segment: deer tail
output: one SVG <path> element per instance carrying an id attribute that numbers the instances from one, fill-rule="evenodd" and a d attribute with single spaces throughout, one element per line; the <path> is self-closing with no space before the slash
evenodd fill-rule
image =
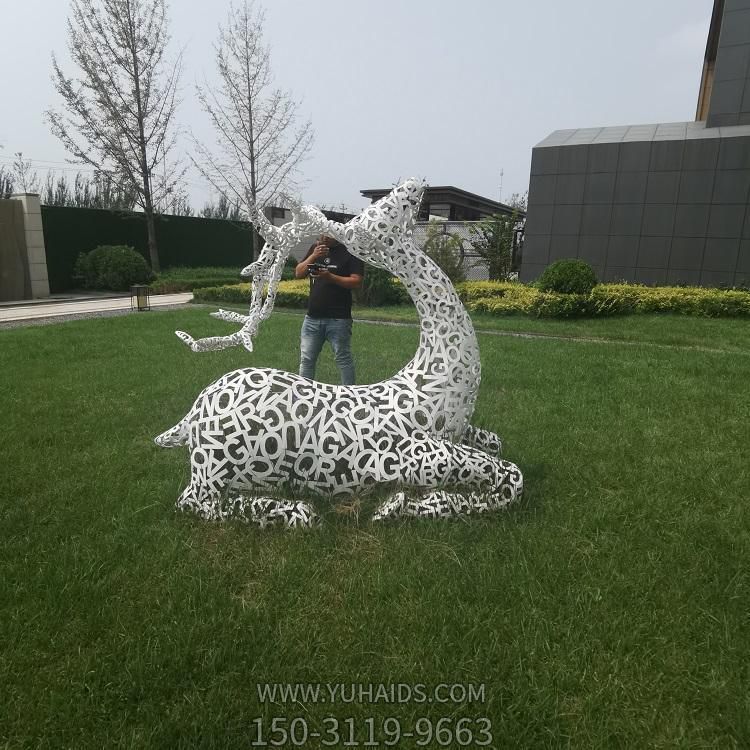
<path id="1" fill-rule="evenodd" d="M 157 436 L 154 440 L 156 444 L 162 447 L 174 447 L 187 444 L 189 433 L 187 422 L 183 420 L 171 428 Z"/>

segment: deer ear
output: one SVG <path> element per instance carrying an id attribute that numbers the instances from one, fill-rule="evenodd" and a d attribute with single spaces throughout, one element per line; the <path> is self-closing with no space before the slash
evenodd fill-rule
<path id="1" fill-rule="evenodd" d="M 396 188 L 393 192 L 397 198 L 399 207 L 405 214 L 411 212 L 415 221 L 421 204 L 426 184 L 423 180 L 410 178 Z"/>
<path id="2" fill-rule="evenodd" d="M 251 221 L 257 231 L 266 242 L 271 243 L 280 241 L 280 230 L 272 224 L 255 203 L 248 202 L 248 210 Z"/>

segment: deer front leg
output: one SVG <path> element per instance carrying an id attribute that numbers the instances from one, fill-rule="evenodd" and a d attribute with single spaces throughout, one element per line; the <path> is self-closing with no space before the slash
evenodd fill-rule
<path id="1" fill-rule="evenodd" d="M 461 439 L 461 443 L 478 449 L 494 456 L 499 456 L 502 452 L 502 441 L 496 433 L 469 425 Z"/>
<path id="2" fill-rule="evenodd" d="M 310 504 L 299 501 L 283 500 L 267 497 L 257 497 L 247 498 L 240 496 L 233 501 L 238 512 L 237 517 L 257 525 L 262 529 L 272 526 L 282 527 L 289 529 L 316 528 L 321 525 L 321 518 Z"/>
<path id="3" fill-rule="evenodd" d="M 205 520 L 220 520 L 237 519 L 256 525 L 263 529 L 270 527 L 280 527 L 290 529 L 315 528 L 321 525 L 320 517 L 311 505 L 303 502 L 266 497 L 224 496 L 214 493 L 200 500 L 196 497 L 193 488 L 188 486 L 177 501 L 177 509 L 186 512 L 192 512 Z"/>

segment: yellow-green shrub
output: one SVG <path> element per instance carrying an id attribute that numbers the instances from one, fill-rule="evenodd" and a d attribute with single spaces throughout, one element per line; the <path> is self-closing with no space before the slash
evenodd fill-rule
<path id="1" fill-rule="evenodd" d="M 717 317 L 750 316 L 750 292 L 745 291 L 695 287 L 651 287 L 628 284 L 608 284 L 595 287 L 591 294 L 592 314 L 598 315 L 635 313 L 667 313 Z"/>
<path id="2" fill-rule="evenodd" d="M 640 313 L 666 313 L 714 317 L 750 317 L 750 292 L 693 287 L 650 287 L 632 284 L 598 284 L 589 295 L 561 294 L 541 291 L 534 287 L 515 282 L 488 282 L 465 282 L 457 285 L 457 291 L 469 311 L 499 315 L 526 315 L 534 317 L 596 317 Z M 239 305 L 248 305 L 250 297 L 250 284 L 241 284 L 194 290 L 195 300 Z M 279 282 L 276 304 L 282 307 L 305 308 L 308 300 L 308 282 L 304 280 Z"/>
<path id="3" fill-rule="evenodd" d="M 606 316 L 639 313 L 666 313 L 716 317 L 750 317 L 750 293 L 745 291 L 689 287 L 650 287 L 632 284 L 602 284 L 595 286 L 590 295 L 562 295 L 554 293 L 543 293 L 534 287 L 498 282 L 472 282 L 460 285 L 459 293 L 470 311 L 506 315 L 516 314 L 544 317 Z"/>
<path id="4" fill-rule="evenodd" d="M 247 283 L 224 286 L 200 288 L 193 291 L 195 301 L 204 302 L 212 302 L 244 306 L 250 303 L 251 285 Z M 278 286 L 275 304 L 282 307 L 303 308 L 307 306 L 309 287 L 309 283 L 305 280 L 292 280 L 288 281 L 281 281 Z"/>
<path id="5" fill-rule="evenodd" d="M 523 284 L 516 282 L 492 281 L 468 281 L 457 284 L 455 288 L 461 299 L 464 303 L 480 299 L 502 297 L 509 293 L 520 293 L 531 288 Z"/>

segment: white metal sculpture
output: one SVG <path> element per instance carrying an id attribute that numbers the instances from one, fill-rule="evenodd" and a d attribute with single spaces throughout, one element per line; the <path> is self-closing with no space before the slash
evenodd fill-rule
<path id="1" fill-rule="evenodd" d="M 318 494 L 336 497 L 359 493 L 374 485 L 390 485 L 398 490 L 376 511 L 375 520 L 405 516 L 443 517 L 479 513 L 506 507 L 523 493 L 522 473 L 515 465 L 498 457 L 502 444 L 496 434 L 470 426 L 481 376 L 478 344 L 471 320 L 446 274 L 413 243 L 412 232 L 424 188 L 422 181 L 408 180 L 344 225 L 329 220 L 317 209 L 307 206 L 294 209 L 292 222 L 274 228 L 258 210 L 252 219 L 266 243 L 259 259 L 241 272 L 253 278 L 250 310 L 247 316 L 220 310 L 213 316 L 243 324 L 235 334 L 196 340 L 180 330 L 176 334 L 197 353 L 242 344 L 249 350 L 260 323 L 270 315 L 284 262 L 293 248 L 326 234 L 343 243 L 353 255 L 398 277 L 415 303 L 420 319 L 420 342 L 414 358 L 392 378 L 366 386 L 338 386 L 319 383 L 292 373 L 266 368 L 249 368 L 232 371 L 204 389 L 181 421 L 155 439 L 160 446 L 189 445 L 191 460 L 191 480 L 176 504 L 211 520 L 238 512 L 262 526 L 274 522 L 290 526 L 311 526 L 319 519 L 308 503 L 242 494 L 272 489 L 301 487 Z"/>

